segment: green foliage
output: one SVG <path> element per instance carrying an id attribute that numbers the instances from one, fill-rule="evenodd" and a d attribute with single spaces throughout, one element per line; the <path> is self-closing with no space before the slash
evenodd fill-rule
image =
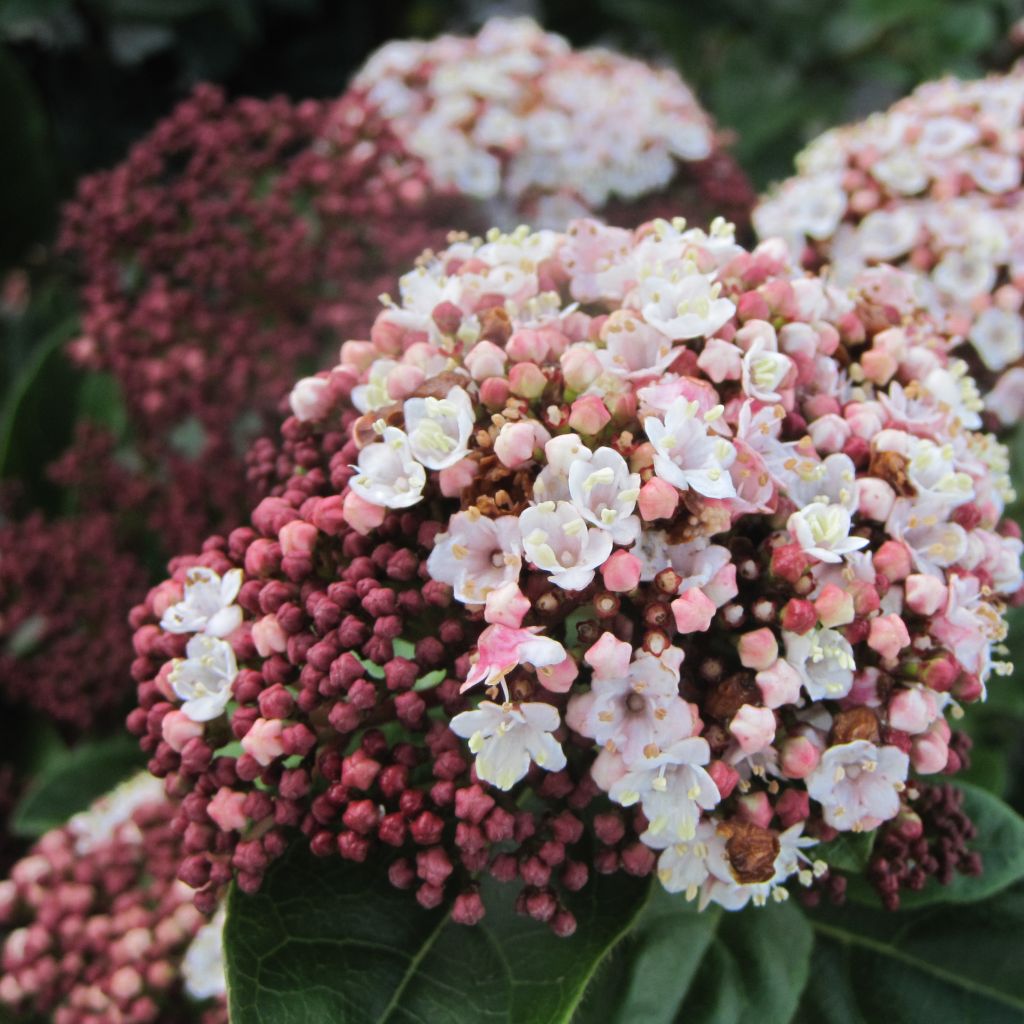
<path id="1" fill-rule="evenodd" d="M 108 739 L 84 743 L 70 751 L 64 750 L 51 757 L 40 771 L 16 807 L 10 822 L 11 830 L 22 837 L 37 838 L 50 829 L 62 825 L 70 817 L 143 767 L 145 760 L 135 740 L 128 736 L 116 736 Z"/>

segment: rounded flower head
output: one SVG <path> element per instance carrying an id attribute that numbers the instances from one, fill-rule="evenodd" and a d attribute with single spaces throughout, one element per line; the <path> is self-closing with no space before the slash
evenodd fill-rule
<path id="1" fill-rule="evenodd" d="M 1021 587 L 1020 544 L 1005 521 L 1007 451 L 979 428 L 972 379 L 950 354 L 953 338 L 916 303 L 904 274 L 881 267 L 846 289 L 794 269 L 777 242 L 744 252 L 721 224 L 709 232 L 659 220 L 628 231 L 577 220 L 568 231 L 493 231 L 424 257 L 335 369 L 321 374 L 332 402 L 312 420 L 289 419 L 277 447 L 253 455 L 269 491 L 245 525 L 181 560 L 134 614 L 139 704 L 129 723 L 142 737 L 153 769 L 186 797 L 179 818 L 199 906 L 211 910 L 229 878 L 249 892 L 291 840 L 355 861 L 386 860 L 390 880 L 430 908 L 451 896 L 462 920 L 479 919 L 481 874 L 522 882 L 521 908 L 564 934 L 572 924 L 564 895 L 584 885 L 591 871 L 654 872 L 671 888 L 730 909 L 784 897 L 794 884 L 819 884 L 802 848 L 842 827 L 874 828 L 908 810 L 918 791 L 905 778 L 956 767 L 958 754 L 943 711 L 979 699 L 1000 673 L 1005 607 Z M 159 623 L 198 566 L 223 578 L 241 568 L 241 624 L 225 637 L 168 632 Z M 696 274 L 708 289 L 699 327 L 650 343 L 665 312 L 645 290 L 654 267 L 674 286 Z"/>
<path id="2" fill-rule="evenodd" d="M 1004 426 L 1018 419 L 999 396 L 1000 377 L 1024 358 L 1024 334 L 1020 315 L 1024 293 L 1024 237 L 1016 212 L 1022 197 L 1022 125 L 1024 121 L 1024 75 L 1018 67 L 1009 74 L 965 81 L 950 77 L 924 84 L 886 111 L 855 124 L 826 132 L 797 156 L 798 174 L 770 192 L 755 211 L 754 224 L 762 237 L 781 236 L 790 243 L 794 255 L 815 266 L 828 262 L 840 283 L 853 281 L 865 268 L 885 263 L 915 271 L 917 294 L 950 332 L 966 339 L 964 351 L 979 379 L 986 406 Z"/>

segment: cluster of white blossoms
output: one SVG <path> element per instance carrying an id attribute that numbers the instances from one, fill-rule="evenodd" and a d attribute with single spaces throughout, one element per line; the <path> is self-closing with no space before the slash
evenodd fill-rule
<path id="1" fill-rule="evenodd" d="M 814 268 L 827 263 L 840 284 L 853 281 L 864 268 L 886 262 L 915 272 L 921 301 L 945 322 L 947 333 L 964 336 L 976 355 L 987 408 L 1005 425 L 1018 421 L 1024 406 L 1024 324 L 1024 223 L 1022 219 L 1022 142 L 1024 138 L 1024 71 L 1019 67 L 1009 74 L 970 81 L 947 78 L 922 85 L 910 96 L 859 123 L 825 132 L 797 157 L 798 174 L 769 192 L 754 213 L 754 225 L 762 237 L 786 237 L 795 255 Z"/>
<path id="2" fill-rule="evenodd" d="M 353 81 L 382 112 L 411 151 L 424 160 L 437 185 L 481 200 L 495 200 L 492 210 L 496 220 L 514 219 L 528 213 L 533 223 L 554 224 L 604 206 L 613 198 L 629 200 L 667 188 L 683 163 L 706 160 L 716 148 L 713 126 L 687 86 L 672 69 L 656 69 L 608 50 L 573 51 L 562 37 L 545 32 L 531 20 L 494 18 L 474 37 L 443 36 L 428 42 L 398 41 L 387 44 L 369 60 Z M 505 206 L 510 216 L 498 216 Z"/>
<path id="3" fill-rule="evenodd" d="M 369 538 L 393 510 L 441 519 L 422 575 L 447 587 L 477 631 L 461 692 L 487 689 L 486 699 L 451 718 L 450 729 L 468 741 L 478 779 L 506 791 L 539 769 L 559 773 L 588 751 L 590 775 L 613 804 L 642 811 L 640 840 L 657 853 L 664 885 L 730 907 L 784 897 L 786 880 L 814 878 L 803 847 L 845 830 L 873 830 L 904 807 L 910 774 L 942 772 L 951 756 L 945 711 L 981 697 L 1005 632 L 1003 601 L 1021 587 L 1020 542 L 1001 520 L 1010 489 L 1005 448 L 980 432 L 978 388 L 950 351 L 957 342 L 915 303 L 910 278 L 893 268 L 870 269 L 847 289 L 793 270 L 781 240 L 746 253 L 721 222 L 709 233 L 657 220 L 633 232 L 584 220 L 562 233 L 520 231 L 455 242 L 402 279 L 399 302 L 387 298 L 368 342 L 346 342 L 338 368 L 295 386 L 291 406 L 301 421 L 330 416 L 330 395 L 350 393 L 361 415 L 350 428 L 359 456 L 340 500 L 347 525 Z"/>
<path id="4" fill-rule="evenodd" d="M 219 718 L 231 697 L 231 686 L 239 671 L 234 649 L 227 639 L 242 623 L 242 609 L 235 603 L 242 583 L 242 570 L 231 570 L 222 577 L 210 568 L 196 567 L 189 571 L 179 600 L 167 607 L 160 624 L 163 629 L 172 634 L 192 634 L 186 646 L 185 657 L 171 663 L 167 681 L 175 697 L 182 701 L 181 712 L 194 722 L 204 722 Z M 175 596 L 169 592 L 178 585 L 170 584 L 165 598 L 169 601 Z"/>

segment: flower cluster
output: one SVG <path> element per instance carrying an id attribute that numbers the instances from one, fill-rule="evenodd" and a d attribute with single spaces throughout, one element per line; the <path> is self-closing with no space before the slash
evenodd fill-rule
<path id="1" fill-rule="evenodd" d="M 1020 316 L 1024 298 L 1024 237 L 1019 216 L 1022 197 L 1022 139 L 1024 135 L 1024 75 L 1019 71 L 969 82 L 948 78 L 926 84 L 888 110 L 857 124 L 827 131 L 797 157 L 798 174 L 767 195 L 753 215 L 760 236 L 784 236 L 809 267 L 828 263 L 839 282 L 852 281 L 864 267 L 890 262 L 917 273 L 921 301 L 944 322 L 948 333 L 962 335 L 989 409 L 1003 426 L 1017 422 L 1024 411 L 1024 327 Z"/>
<path id="2" fill-rule="evenodd" d="M 59 1024 L 97 1024 L 109 1021 L 131 1021 L 137 1024 L 168 1024 L 188 1018 L 211 1024 L 226 1023 L 224 974 L 219 939 L 221 916 L 207 924 L 191 902 L 189 889 L 176 880 L 181 840 L 172 827 L 173 811 L 157 781 L 145 774 L 126 783 L 63 826 L 44 835 L 0 884 L 0 927 L 3 933 L 0 1003 L 18 1015 L 39 1016 Z"/>
<path id="3" fill-rule="evenodd" d="M 412 153 L 423 159 L 436 186 L 488 202 L 489 221 L 511 226 L 524 220 L 541 225 L 564 224 L 568 218 L 593 212 L 632 223 L 669 209 L 705 223 L 713 210 L 746 222 L 754 196 L 740 169 L 725 152 L 708 115 L 674 69 L 659 69 L 604 49 L 573 52 L 565 39 L 545 32 L 530 19 L 493 18 L 473 37 L 444 36 L 428 42 L 395 41 L 373 54 L 352 85 L 376 105 Z M 655 204 L 635 205 L 654 196 Z"/>
<path id="4" fill-rule="evenodd" d="M 125 615 L 145 583 L 146 575 L 135 557 L 124 550 L 114 517 L 100 512 L 89 512 L 75 517 L 49 521 L 38 512 L 0 527 L 0 692 L 12 703 L 27 705 L 62 726 L 81 733 L 107 721 L 123 707 L 130 692 L 131 633 Z"/>
<path id="5" fill-rule="evenodd" d="M 474 922 L 482 913 L 479 874 L 521 880 L 520 908 L 565 935 L 575 926 L 561 894 L 584 885 L 590 871 L 656 872 L 666 888 L 731 908 L 786 897 L 788 882 L 810 883 L 825 867 L 806 850 L 843 832 L 872 830 L 897 816 L 913 794 L 912 777 L 955 769 L 946 712 L 983 697 L 1004 637 L 1003 602 L 1021 588 L 1020 540 L 1001 516 L 1009 491 L 1006 450 L 980 427 L 978 394 L 946 335 L 914 301 L 909 277 L 891 268 L 869 269 L 849 291 L 792 270 L 782 241 L 744 251 L 722 221 L 707 232 L 660 220 L 630 231 L 582 219 L 563 232 L 522 230 L 454 243 L 401 279 L 400 300 L 386 299 L 367 340 L 346 342 L 337 368 L 296 384 L 281 447 L 261 446 L 251 468 L 270 490 L 246 526 L 182 560 L 134 613 L 140 705 L 128 722 L 181 803 L 187 853 L 181 876 L 210 908 L 228 877 L 252 890 L 298 828 L 316 854 L 360 859 L 392 847 L 390 878 L 430 907 L 452 894 L 455 920 Z"/>

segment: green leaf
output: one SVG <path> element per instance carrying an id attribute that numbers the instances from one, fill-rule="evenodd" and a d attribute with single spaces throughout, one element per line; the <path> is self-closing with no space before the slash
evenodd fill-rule
<path id="1" fill-rule="evenodd" d="M 680 896 L 667 893 L 660 885 L 655 884 L 647 904 L 633 928 L 601 967 L 596 980 L 573 1024 L 629 1024 L 638 1020 L 648 1024 L 672 1024 L 714 937 L 722 911 L 714 906 L 702 913 Z"/>
<path id="2" fill-rule="evenodd" d="M 821 844 L 815 848 L 815 858 L 822 860 L 831 867 L 856 874 L 864 870 L 869 860 L 876 833 L 872 831 L 859 833 L 848 832 L 842 833 L 833 841 Z"/>
<path id="3" fill-rule="evenodd" d="M 119 736 L 101 741 L 85 743 L 56 756 L 43 768 L 16 807 L 11 819 L 11 830 L 22 837 L 37 838 L 47 831 L 63 824 L 72 816 L 144 766 L 145 758 L 134 739 L 127 736 Z"/>
<path id="4" fill-rule="evenodd" d="M 988 901 L 959 908 L 954 915 L 937 906 L 899 915 L 849 905 L 815 912 L 811 919 L 818 939 L 811 978 L 796 1020 L 797 1024 L 870 1024 L 876 1021 L 927 1021 L 931 1024 L 961 1024 L 968 1021 L 990 1024 L 1018 1024 L 1024 1017 L 1024 973 L 1020 969 L 1020 936 L 1024 930 L 1024 891 L 1018 889 Z"/>
<path id="5" fill-rule="evenodd" d="M 980 876 L 955 875 L 950 884 L 944 886 L 931 881 L 919 892 L 904 891 L 900 893 L 901 907 L 908 910 L 943 903 L 964 904 L 986 899 L 1024 878 L 1024 819 L 998 797 L 979 787 L 961 782 L 956 786 L 964 792 L 963 809 L 976 826 L 977 835 L 970 847 L 981 854 L 983 871 Z M 877 907 L 879 897 L 865 884 L 854 884 L 849 887 L 849 896 L 855 901 Z"/>
<path id="6" fill-rule="evenodd" d="M 571 904 L 580 926 L 570 939 L 557 939 L 545 927 L 514 913 L 511 886 L 486 885 L 487 918 L 473 929 L 453 924 L 444 910 L 423 911 L 408 892 L 395 891 L 387 882 L 380 862 L 360 867 L 334 859 L 317 863 L 300 842 L 272 868 L 260 892 L 249 897 L 235 890 L 230 894 L 225 942 L 232 1024 L 288 1024 L 325 1020 L 337 1024 L 388 1024 L 486 1022 L 497 1024 L 552 1024 L 570 1021 L 602 960 L 622 939 L 644 907 L 649 883 L 627 878 L 597 876 Z"/>
<path id="7" fill-rule="evenodd" d="M 687 998 L 677 1019 L 677 1024 L 739 1024 L 743 1016 L 745 1004 L 744 989 L 739 965 L 721 940 L 716 938 L 707 951 Z"/>
<path id="8" fill-rule="evenodd" d="M 723 916 L 719 936 L 740 969 L 745 1001 L 739 1020 L 740 1024 L 788 1024 L 796 1008 L 808 978 L 813 940 L 812 929 L 805 914 L 793 899 L 761 908 L 751 907 L 741 913 L 728 913 Z"/>

